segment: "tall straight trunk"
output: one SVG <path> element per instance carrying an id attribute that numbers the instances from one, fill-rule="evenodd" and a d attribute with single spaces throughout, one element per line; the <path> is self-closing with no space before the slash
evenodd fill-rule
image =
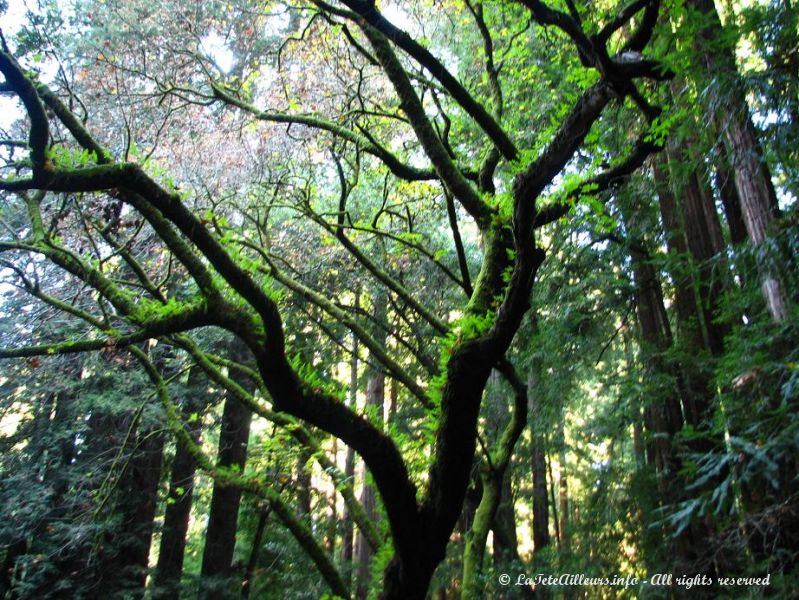
<path id="1" fill-rule="evenodd" d="M 730 235 L 730 242 L 736 247 L 744 243 L 747 238 L 747 232 L 743 217 L 740 200 L 735 183 L 734 173 L 732 172 L 726 147 L 723 143 L 716 143 L 715 183 L 719 193 Z"/>
<path id="2" fill-rule="evenodd" d="M 558 496 L 561 542 L 560 551 L 568 556 L 570 550 L 570 516 L 568 490 L 568 481 L 566 465 L 566 458 L 564 444 L 565 440 L 563 422 L 562 418 L 559 420 L 558 431 L 559 444 L 561 448 L 559 455 L 558 486 Z"/>
<path id="3" fill-rule="evenodd" d="M 367 598 L 370 579 L 370 566 L 374 552 L 363 533 L 358 531 L 355 541 L 355 556 L 358 567 L 356 594 L 358 598 Z M 370 367 L 368 371 L 366 398 L 367 411 L 371 408 L 382 420 L 383 416 L 385 394 L 385 376 L 378 370 Z M 372 521 L 377 520 L 377 502 L 374 488 L 367 483 L 365 466 L 364 468 L 364 482 L 360 501 L 366 513 Z"/>
<path id="4" fill-rule="evenodd" d="M 121 496 L 117 508 L 122 513 L 122 522 L 115 543 L 120 549 L 110 565 L 106 564 L 104 590 L 112 595 L 114 589 L 127 598 L 142 598 L 144 594 L 154 522 L 157 505 L 158 486 L 160 482 L 164 443 L 163 435 L 151 428 L 143 430 L 138 437 L 136 448 L 120 485 Z"/>
<path id="5" fill-rule="evenodd" d="M 632 432 L 633 450 L 636 466 L 639 470 L 647 464 L 647 448 L 644 440 L 643 421 L 640 406 L 636 401 L 632 408 L 632 413 L 630 416 L 632 423 Z M 632 342 L 630 329 L 625 320 L 622 324 L 621 328 L 623 340 L 625 363 L 625 375 L 629 382 L 636 381 L 637 379 L 632 348 Z"/>
<path id="6" fill-rule="evenodd" d="M 312 507 L 312 501 L 311 488 L 312 486 L 311 473 L 308 467 L 308 462 L 311 457 L 310 451 L 306 448 L 301 448 L 297 456 L 297 483 L 298 505 L 298 514 L 306 519 L 310 519 Z"/>
<path id="7" fill-rule="evenodd" d="M 665 307 L 662 289 L 658 275 L 643 248 L 634 245 L 630 250 L 638 326 L 645 371 L 655 381 L 676 379 L 663 360 L 663 353 L 672 346 L 672 334 Z M 674 443 L 675 436 L 683 428 L 683 418 L 680 398 L 673 384 L 662 383 L 652 390 L 651 397 L 644 411 L 644 423 L 650 437 L 647 451 L 655 468 L 661 502 L 667 505 L 674 505 L 682 499 L 683 488 L 678 474 L 682 466 L 681 460 Z M 692 564 L 696 557 L 694 545 L 688 529 L 670 541 L 672 545 L 668 553 L 679 564 Z M 629 231 L 632 216 L 622 205 L 622 213 L 625 226 Z"/>
<path id="8" fill-rule="evenodd" d="M 536 555 L 550 544 L 549 521 L 549 508 L 547 478 L 546 447 L 541 412 L 541 406 L 539 386 L 539 367 L 538 362 L 534 357 L 530 362 L 528 373 L 528 399 L 531 418 L 532 450 L 533 506 L 533 535 L 534 551 Z"/>
<path id="9" fill-rule="evenodd" d="M 771 263 L 767 241 L 770 227 L 777 211 L 776 196 L 748 109 L 745 92 L 738 73 L 732 45 L 725 42 L 725 34 L 713 0 L 689 0 L 689 4 L 704 17 L 704 25 L 696 39 L 698 53 L 709 78 L 714 78 L 726 74 L 730 75 L 723 88 L 715 96 L 709 93 L 710 110 L 722 132 L 734 175 L 735 184 L 748 237 L 759 254 L 758 265 L 762 291 L 769 313 L 774 321 L 783 321 L 788 313 L 788 299 L 783 284 Z"/>
<path id="10" fill-rule="evenodd" d="M 157 564 L 155 569 L 153 596 L 159 600 L 178 600 L 179 596 L 187 534 L 190 518 L 193 497 L 194 481 L 197 465 L 194 455 L 182 444 L 177 443 L 171 471 Z M 199 367 L 194 366 L 189 371 L 186 396 L 183 403 L 183 420 L 193 440 L 199 443 L 202 420 L 202 414 L 208 402 L 207 393 L 207 381 Z"/>
<path id="11" fill-rule="evenodd" d="M 352 578 L 352 569 L 354 542 L 354 532 L 352 516 L 348 507 L 345 502 L 342 515 L 342 537 L 340 555 L 340 561 L 343 566 L 344 578 L 348 588 L 351 588 Z M 350 376 L 348 400 L 349 407 L 355 411 L 357 403 L 358 381 L 358 357 L 359 347 L 358 338 L 352 335 L 352 353 L 350 363 Z M 355 470 L 355 456 L 352 447 L 347 446 L 345 458 L 345 465 L 344 470 L 347 481 L 354 482 Z M 359 289 L 356 287 L 354 302 L 356 310 L 360 308 L 360 298 Z"/>
<path id="12" fill-rule="evenodd" d="M 647 371 L 655 375 L 666 372 L 660 356 L 671 344 L 671 330 L 667 319 L 661 286 L 653 267 L 638 251 L 633 251 L 633 267 L 636 296 L 637 315 Z M 646 410 L 645 425 L 654 438 L 652 442 L 655 466 L 663 481 L 674 476 L 679 469 L 679 461 L 673 450 L 672 439 L 682 427 L 682 413 L 679 399 L 672 389 L 656 389 L 656 396 L 649 404 Z M 665 500 L 673 502 L 673 496 Z"/>
<path id="13" fill-rule="evenodd" d="M 674 438 L 683 426 L 680 402 L 672 386 L 661 386 L 654 391 L 654 397 L 645 410 L 645 425 L 650 435 L 653 461 L 658 478 L 659 493 L 663 504 L 673 505 L 681 500 L 681 488 L 678 474 L 682 465 L 674 444 Z M 661 288 L 653 267 L 643 257 L 634 252 L 633 260 L 640 334 L 645 355 L 645 367 L 649 377 L 669 376 L 659 355 L 667 348 L 671 340 Z M 696 557 L 689 528 L 671 541 L 671 547 L 667 553 L 679 564 L 687 565 L 693 563 Z"/>
<path id="14" fill-rule="evenodd" d="M 382 426 L 385 412 L 385 376 L 375 365 L 377 360 L 372 356 L 368 362 L 365 411 Z M 358 531 L 355 540 L 354 554 L 357 566 L 356 598 L 367 598 L 370 581 L 370 568 L 374 551 L 361 531 Z M 388 299 L 382 290 L 372 298 L 372 317 L 377 325 L 374 332 L 374 337 L 383 345 L 386 339 L 386 332 L 380 328 L 380 324 L 386 322 Z M 378 517 L 377 506 L 377 500 L 375 490 L 367 481 L 367 470 L 364 464 L 363 471 L 363 485 L 360 501 L 370 520 L 376 521 Z"/>
<path id="15" fill-rule="evenodd" d="M 233 588 L 228 580 L 233 576 L 232 564 L 236 539 L 237 525 L 241 496 L 241 491 L 238 487 L 227 486 L 214 482 L 201 569 L 200 600 L 223 600 L 234 596 Z M 225 400 L 220 430 L 217 463 L 220 467 L 232 468 L 243 470 L 246 462 L 248 442 L 252 413 L 245 405 L 231 395 Z M 238 340 L 231 350 L 231 357 L 239 362 L 246 362 L 247 352 Z M 254 384 L 233 371 L 230 377 L 246 389 L 252 390 Z"/>
<path id="16" fill-rule="evenodd" d="M 101 494 L 112 508 L 115 519 L 113 527 L 107 528 L 94 565 L 97 588 L 109 597 L 117 596 L 136 599 L 144 596 L 150 549 L 157 505 L 158 487 L 160 483 L 164 442 L 161 423 L 148 416 L 147 405 L 141 405 L 137 410 L 114 414 L 93 412 L 89 420 L 90 434 L 87 438 L 88 460 L 94 461 L 103 457 L 114 456 L 107 475 L 99 489 Z"/>
<path id="17" fill-rule="evenodd" d="M 533 532 L 534 550 L 537 554 L 550 544 L 548 498 L 546 457 L 543 437 L 540 433 L 534 443 L 532 456 L 533 470 Z"/>
<path id="18" fill-rule="evenodd" d="M 555 488 L 556 487 L 551 456 L 544 456 L 547 464 L 547 468 L 549 492 L 549 506 L 551 510 L 552 518 L 552 522 L 559 552 L 562 550 L 562 537 L 560 527 L 559 510 L 557 504 Z"/>
<path id="19" fill-rule="evenodd" d="M 661 286 L 652 265 L 645 261 L 644 257 L 634 253 L 633 264 L 636 293 L 636 302 L 641 339 L 647 356 L 645 360 L 648 371 L 656 372 L 662 369 L 659 354 L 666 350 L 671 342 L 671 332 L 666 315 Z M 647 411 L 647 427 L 655 435 L 654 448 L 656 469 L 661 473 L 673 473 L 677 471 L 672 450 L 671 439 L 682 428 L 682 417 L 678 399 L 674 395 L 672 390 L 658 390 L 660 397 L 650 404 Z"/>
<path id="20" fill-rule="evenodd" d="M 241 596 L 242 600 L 246 600 L 249 598 L 255 573 L 263 543 L 263 538 L 271 507 L 266 507 L 260 511 L 258 520 L 249 558 L 247 564 L 244 577 L 242 584 Z"/>
<path id="21" fill-rule="evenodd" d="M 710 190 L 704 190 L 703 178 L 693 169 L 686 177 L 680 177 L 678 168 L 672 169 L 673 194 L 660 165 L 655 161 L 654 170 L 658 187 L 659 204 L 669 251 L 672 256 L 672 275 L 675 282 L 675 301 L 677 316 L 678 344 L 684 352 L 690 355 L 701 355 L 705 350 L 709 356 L 718 357 L 723 353 L 725 336 L 731 328 L 720 317 L 723 263 L 720 259 L 722 247 L 718 217 L 712 204 Z M 685 362 L 681 367 L 680 379 L 682 388 L 685 417 L 689 425 L 706 430 L 713 417 L 715 389 L 712 383 L 712 371 L 708 366 L 699 361 L 693 364 Z M 684 165 L 687 153 L 685 147 L 669 147 L 669 162 Z M 695 448 L 704 452 L 710 448 Z M 714 267 L 714 262 L 722 262 Z"/>
<path id="22" fill-rule="evenodd" d="M 713 380 L 713 361 L 724 352 L 724 337 L 732 329 L 721 317 L 721 300 L 726 263 L 723 259 L 723 243 L 719 219 L 712 200 L 712 193 L 697 169 L 690 169 L 687 177 L 680 177 L 680 167 L 688 164 L 688 151 L 684 142 L 671 143 L 667 154 L 672 167 L 672 181 L 674 193 L 666 186 L 656 162 L 655 168 L 661 212 L 670 252 L 673 256 L 678 334 L 676 344 L 686 356 L 705 357 L 704 361 L 682 361 L 678 375 L 685 422 L 702 435 L 692 437 L 685 445 L 690 451 L 706 455 L 724 448 L 724 438 L 712 429 L 716 414 L 715 387 Z M 702 521 L 694 520 L 690 525 L 694 542 L 705 544 L 716 535 L 716 525 L 709 514 Z M 724 469 L 698 489 L 693 485 L 694 495 L 704 491 L 711 493 L 728 474 Z M 717 562 L 731 568 L 730 558 L 717 554 Z"/>

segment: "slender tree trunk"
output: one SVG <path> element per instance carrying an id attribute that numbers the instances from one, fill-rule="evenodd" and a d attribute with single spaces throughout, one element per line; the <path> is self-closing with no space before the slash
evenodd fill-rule
<path id="1" fill-rule="evenodd" d="M 195 458 L 182 444 L 177 443 L 171 472 L 157 565 L 155 570 L 153 596 L 159 600 L 179 600 L 187 533 L 188 529 L 193 499 L 194 481 L 197 466 Z M 183 419 L 186 426 L 195 442 L 199 441 L 203 413 L 208 402 L 206 389 L 207 381 L 198 366 L 190 368 L 187 385 L 187 392 L 183 405 Z"/>
<path id="2" fill-rule="evenodd" d="M 354 538 L 353 520 L 348 507 L 345 502 L 342 515 L 342 538 L 340 556 L 340 561 L 343 565 L 344 577 L 347 587 L 351 589 L 353 562 Z M 353 335 L 352 340 L 353 347 L 350 363 L 350 378 L 348 404 L 350 408 L 354 410 L 357 404 L 358 380 L 358 359 L 359 345 L 357 337 Z M 345 458 L 345 465 L 344 470 L 347 481 L 354 482 L 355 470 L 355 456 L 352 447 L 347 446 Z M 360 306 L 360 298 L 359 291 L 356 287 L 354 305 L 357 310 Z"/>
<path id="3" fill-rule="evenodd" d="M 143 431 L 139 437 L 137 446 L 121 485 L 121 495 L 118 509 L 122 515 L 122 524 L 116 544 L 120 548 L 112 564 L 105 567 L 114 575 L 105 574 L 107 582 L 105 589 L 109 593 L 113 587 L 129 598 L 141 598 L 144 594 L 151 542 L 157 505 L 158 486 L 160 482 L 164 442 L 163 435 L 150 429 Z"/>
<path id="4" fill-rule="evenodd" d="M 200 600 L 223 600 L 234 595 L 227 580 L 233 575 L 232 564 L 236 540 L 237 524 L 242 490 L 236 487 L 230 487 L 214 482 L 201 570 Z M 224 404 L 218 447 L 217 462 L 219 466 L 243 470 L 246 460 L 249 434 L 252 412 L 234 397 L 228 397 Z M 237 341 L 231 352 L 233 359 L 245 363 L 247 354 Z M 230 376 L 246 389 L 253 389 L 253 383 L 232 372 Z"/>
<path id="5" fill-rule="evenodd" d="M 730 242 L 736 247 L 744 243 L 747 238 L 747 232 L 735 183 L 734 175 L 732 171 L 726 147 L 723 143 L 716 143 L 717 157 L 715 164 L 715 182 L 719 192 L 730 235 Z"/>
<path id="6" fill-rule="evenodd" d="M 678 329 L 677 345 L 689 355 L 700 355 L 705 351 L 711 356 L 718 357 L 723 353 L 725 336 L 731 329 L 721 318 L 720 303 L 725 262 L 719 260 L 722 250 L 718 217 L 711 203 L 709 190 L 703 192 L 702 179 L 694 169 L 683 180 L 678 176 L 678 169 L 672 169 L 675 193 L 670 190 L 663 172 L 656 161 L 654 166 L 660 202 L 660 208 L 672 261 L 672 276 L 675 282 L 675 299 Z M 694 364 L 686 363 L 681 366 L 681 377 L 686 422 L 697 428 L 707 430 L 713 418 L 715 389 L 712 383 L 712 368 L 700 361 Z M 682 165 L 687 158 L 685 149 L 671 147 L 669 157 Z M 696 449 L 705 452 L 716 445 Z"/>
<path id="7" fill-rule="evenodd" d="M 385 375 L 373 365 L 377 362 L 375 358 L 371 356 L 367 370 L 367 382 L 365 412 L 382 426 L 384 421 L 385 407 Z M 354 551 L 357 570 L 356 597 L 365 599 L 368 594 L 370 579 L 370 567 L 374 552 L 363 533 L 359 531 L 355 537 L 355 546 Z M 380 291 L 372 299 L 373 306 L 372 315 L 374 320 L 378 325 L 375 329 L 375 337 L 381 345 L 385 345 L 386 335 L 385 330 L 380 329 L 380 325 L 386 321 L 388 300 L 384 291 Z M 376 492 L 374 488 L 367 483 L 367 470 L 364 464 L 363 471 L 363 485 L 360 501 L 370 520 L 376 521 L 378 517 Z"/>
<path id="8" fill-rule="evenodd" d="M 533 509 L 533 532 L 534 552 L 538 553 L 550 544 L 547 476 L 546 449 L 543 427 L 539 394 L 539 367 L 536 361 L 532 360 L 528 372 L 528 394 L 531 418 L 532 444 Z"/>
<path id="9" fill-rule="evenodd" d="M 516 521 L 512 490 L 510 469 L 506 469 L 505 476 L 502 481 L 499 501 L 491 528 L 493 535 L 494 562 L 497 569 L 515 562 L 520 565 L 520 557 L 518 551 L 518 540 L 516 532 Z"/>
<path id="10" fill-rule="evenodd" d="M 503 374 L 513 388 L 513 409 L 510 417 L 490 450 L 490 457 L 484 457 L 479 467 L 482 493 L 471 527 L 466 534 L 463 561 L 462 600 L 474 600 L 482 596 L 483 582 L 480 577 L 483 568 L 485 549 L 488 533 L 496 522 L 497 512 L 500 506 L 511 459 L 515 445 L 526 424 L 528 397 L 526 385 L 519 381 L 511 366 Z M 515 519 L 511 519 L 509 527 L 510 531 L 502 531 L 505 535 L 504 545 L 512 548 L 513 555 L 517 556 L 515 529 Z M 527 597 L 531 590 L 521 586 L 516 591 L 519 597 Z M 504 542 L 495 537 L 495 553 Z M 494 403 L 503 398 L 501 394 L 494 393 Z M 501 404 L 493 408 L 502 408 Z"/>
<path id="11" fill-rule="evenodd" d="M 307 519 L 311 518 L 312 503 L 311 486 L 312 488 L 311 475 L 308 465 L 311 455 L 308 449 L 303 447 L 298 453 L 297 460 L 297 482 L 298 504 L 298 514 Z"/>
<path id="12" fill-rule="evenodd" d="M 633 248 L 631 252 L 636 299 L 637 314 L 644 362 L 647 373 L 654 378 L 667 380 L 675 378 L 663 364 L 662 353 L 670 347 L 672 342 L 671 329 L 667 320 L 661 285 L 654 268 L 640 248 Z M 645 425 L 651 437 L 652 457 L 658 479 L 659 490 L 662 502 L 667 505 L 673 505 L 681 500 L 682 488 L 677 478 L 682 464 L 674 445 L 674 436 L 682 429 L 683 419 L 679 396 L 675 392 L 675 384 L 664 383 L 651 390 L 652 397 L 645 409 Z M 677 563 L 687 565 L 692 564 L 695 558 L 695 549 L 688 529 L 672 541 L 673 547 L 670 553 Z M 628 214 L 624 220 L 629 223 Z"/>
<path id="13" fill-rule="evenodd" d="M 566 471 L 566 463 L 565 450 L 561 449 L 559 460 L 558 483 L 558 492 L 561 541 L 561 552 L 567 555 L 570 553 L 570 516 L 568 490 L 568 479 Z M 562 422 L 559 428 L 562 436 Z"/>
<path id="14" fill-rule="evenodd" d="M 241 596 L 242 600 L 247 600 L 249 597 L 258 562 L 263 544 L 263 538 L 271 508 L 269 506 L 260 511 L 258 520 L 249 558 L 247 564 L 243 582 Z"/>
<path id="15" fill-rule="evenodd" d="M 552 515 L 552 522 L 557 543 L 558 551 L 562 551 L 562 545 L 563 541 L 560 528 L 559 510 L 558 509 L 555 488 L 556 487 L 554 474 L 552 466 L 552 458 L 545 456 L 547 465 L 549 496 L 549 505 Z"/>
<path id="16" fill-rule="evenodd" d="M 370 574 L 369 570 L 374 552 L 363 534 L 359 530 L 355 540 L 355 547 L 356 561 L 358 565 L 356 594 L 358 598 L 367 598 L 370 579 Z M 385 376 L 378 370 L 370 368 L 368 376 L 366 398 L 366 410 L 374 410 L 381 420 L 383 416 L 385 393 Z M 363 507 L 370 519 L 374 520 L 378 518 L 376 495 L 373 487 L 366 482 L 366 470 L 364 466 L 364 483 L 360 500 Z"/>

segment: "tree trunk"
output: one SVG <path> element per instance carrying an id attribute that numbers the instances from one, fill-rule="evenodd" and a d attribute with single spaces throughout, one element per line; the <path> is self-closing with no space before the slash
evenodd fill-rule
<path id="1" fill-rule="evenodd" d="M 340 556 L 340 561 L 343 567 L 344 577 L 347 587 L 351 589 L 353 564 L 354 535 L 353 520 L 346 502 L 342 514 L 342 538 Z M 350 363 L 350 378 L 348 403 L 350 408 L 355 410 L 357 403 L 358 379 L 358 355 L 359 347 L 358 338 L 353 335 L 352 340 L 353 347 Z M 344 471 L 346 480 L 354 483 L 355 469 L 355 456 L 352 447 L 347 446 L 346 450 Z M 360 298 L 359 291 L 356 287 L 354 305 L 357 310 L 360 306 Z"/>
<path id="2" fill-rule="evenodd" d="M 541 416 L 541 410 L 538 386 L 539 381 L 538 364 L 533 358 L 528 371 L 528 392 L 531 420 L 532 442 L 533 509 L 533 533 L 534 551 L 536 555 L 550 544 L 547 475 L 546 448 Z"/>
<path id="3" fill-rule="evenodd" d="M 724 83 L 726 90 L 719 90 L 716 95 L 708 94 L 710 104 L 708 112 L 713 115 L 721 130 L 733 170 L 735 184 L 748 237 L 758 252 L 758 266 L 762 290 L 768 310 L 773 320 L 779 322 L 786 318 L 788 311 L 788 300 L 783 285 L 771 263 L 768 244 L 764 244 L 769 236 L 769 229 L 777 211 L 776 195 L 757 139 L 757 135 L 746 104 L 746 94 L 738 74 L 732 45 L 724 43 L 725 35 L 713 0 L 690 0 L 689 4 L 704 17 L 704 26 L 696 40 L 698 52 L 709 78 L 727 74 L 730 80 Z"/>
<path id="4" fill-rule="evenodd" d="M 726 147 L 723 143 L 716 144 L 717 156 L 715 163 L 715 182 L 719 192 L 730 235 L 730 242 L 737 248 L 747 240 L 747 232 L 735 183 L 734 175 L 732 171 Z"/>
<path id="5" fill-rule="evenodd" d="M 363 534 L 359 530 L 355 540 L 355 553 L 358 566 L 356 596 L 360 599 L 367 598 L 370 579 L 370 565 L 374 552 Z M 368 376 L 366 398 L 366 411 L 374 410 L 382 421 L 383 416 L 385 393 L 385 376 L 379 371 L 370 367 Z M 366 469 L 364 466 L 364 482 L 360 501 L 366 513 L 372 521 L 377 520 L 378 515 L 376 497 L 374 488 L 366 482 Z"/>
<path id="6" fill-rule="evenodd" d="M 230 487 L 214 482 L 211 504 L 206 532 L 201 572 L 200 600 L 222 600 L 238 595 L 238 590 L 234 593 L 229 580 L 233 573 L 232 566 L 236 537 L 238 515 L 242 491 L 236 487 Z M 220 467 L 232 468 L 243 470 L 246 461 L 248 440 L 252 413 L 243 403 L 231 396 L 225 400 L 220 430 L 217 463 Z M 232 358 L 243 363 L 247 355 L 242 346 L 237 343 L 232 350 Z M 231 377 L 246 389 L 253 389 L 253 383 L 235 373 L 231 373 Z"/>
<path id="7" fill-rule="evenodd" d="M 179 596 L 187 534 L 190 518 L 193 496 L 195 474 L 197 466 L 195 458 L 186 447 L 178 443 L 175 450 L 164 517 L 158 560 L 154 577 L 154 585 L 153 596 L 158 600 L 178 600 Z M 183 419 L 191 436 L 195 442 L 199 442 L 203 413 L 208 402 L 206 389 L 207 381 L 198 366 L 190 368 L 187 385 L 187 392 L 183 405 Z"/>
<path id="8" fill-rule="evenodd" d="M 500 552 L 502 547 L 508 548 L 512 554 L 511 558 L 518 558 L 512 502 L 509 508 L 511 512 L 510 521 L 501 529 L 496 527 L 498 511 L 503 499 L 503 488 L 507 487 L 506 502 L 510 503 L 508 471 L 515 446 L 526 425 L 528 400 L 527 387 L 519 379 L 511 365 L 498 367 L 513 390 L 513 409 L 509 418 L 493 443 L 488 456 L 484 456 L 479 467 L 482 493 L 470 529 L 466 534 L 463 561 L 462 599 L 467 600 L 481 598 L 483 589 L 483 582 L 480 576 L 483 569 L 486 542 L 488 534 L 492 527 L 499 529 L 500 535 L 495 535 L 495 553 Z M 498 402 L 503 399 L 504 394 L 493 393 L 493 407 L 495 413 L 501 414 L 505 413 L 504 406 Z M 525 587 L 515 590 L 519 597 L 528 597 L 530 590 Z"/>
<path id="9" fill-rule="evenodd" d="M 676 384 L 667 382 L 672 379 L 676 379 L 663 362 L 662 353 L 670 347 L 672 342 L 671 330 L 666 314 L 661 286 L 655 270 L 641 247 L 632 247 L 631 254 L 637 313 L 642 351 L 646 373 L 656 381 L 666 381 L 651 390 L 651 397 L 645 409 L 644 423 L 650 435 L 651 453 L 658 480 L 658 485 L 662 504 L 673 505 L 681 500 L 682 489 L 677 475 L 681 467 L 681 460 L 673 444 L 674 436 L 682 429 L 683 423 L 680 399 L 675 390 Z M 671 556 L 680 564 L 692 564 L 695 558 L 695 549 L 687 528 L 677 538 L 672 540 Z M 624 219 L 629 230 L 629 216 L 623 212 Z"/>
<path id="10" fill-rule="evenodd" d="M 272 507 L 266 507 L 260 511 L 249 559 L 248 560 L 242 585 L 242 589 L 241 596 L 242 600 L 247 600 L 249 597 L 263 542 L 263 537 L 270 512 Z"/>
<path id="11" fill-rule="evenodd" d="M 567 556 L 570 552 L 570 516 L 568 492 L 568 478 L 566 472 L 566 467 L 565 450 L 562 449 L 559 457 L 558 490 L 559 510 L 561 541 L 561 552 Z M 562 423 L 560 427 L 562 433 Z"/>
<path id="12" fill-rule="evenodd" d="M 511 481 L 511 474 L 510 469 L 506 469 L 505 476 L 502 481 L 499 502 L 492 525 L 494 557 L 495 566 L 499 571 L 504 566 L 514 564 L 521 564 L 518 549 L 518 540 L 516 532 L 516 520 Z"/>
<path id="13" fill-rule="evenodd" d="M 122 514 L 122 525 L 114 543 L 119 549 L 112 563 L 104 568 L 109 570 L 103 574 L 107 582 L 104 587 L 105 592 L 113 595 L 112 590 L 116 590 L 127 598 L 141 598 L 144 594 L 151 542 L 157 505 L 158 486 L 160 482 L 164 442 L 163 434 L 152 429 L 145 429 L 138 437 L 137 447 L 120 485 L 120 498 L 117 510 Z"/>
<path id="14" fill-rule="evenodd" d="M 304 447 L 299 450 L 297 457 L 297 475 L 296 480 L 297 484 L 298 506 L 298 515 L 306 519 L 310 519 L 312 507 L 312 499 L 311 490 L 312 484 L 311 477 L 311 473 L 308 467 L 308 462 L 311 457 L 311 452 Z"/>
<path id="15" fill-rule="evenodd" d="M 370 357 L 367 370 L 367 382 L 365 410 L 369 418 L 383 426 L 384 422 L 385 396 L 385 377 L 382 371 L 374 366 L 377 362 L 376 358 Z M 367 598 L 370 582 L 370 567 L 374 552 L 363 533 L 359 531 L 355 537 L 355 559 L 357 566 L 356 598 Z M 386 335 L 385 331 L 380 329 L 380 324 L 386 321 L 388 299 L 382 291 L 372 298 L 373 305 L 372 312 L 373 319 L 378 325 L 375 329 L 374 335 L 381 345 L 385 345 Z M 363 486 L 360 501 L 370 520 L 376 521 L 378 517 L 376 493 L 372 485 L 367 484 L 367 470 L 364 464 L 363 471 Z"/>

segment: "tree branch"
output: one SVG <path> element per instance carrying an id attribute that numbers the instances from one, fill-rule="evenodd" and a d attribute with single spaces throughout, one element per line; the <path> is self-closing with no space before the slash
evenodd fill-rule
<path id="1" fill-rule="evenodd" d="M 474 120 L 483 130 L 507 160 L 516 160 L 518 152 L 513 143 L 498 123 L 481 104 L 477 102 L 437 58 L 402 30 L 393 25 L 378 11 L 373 2 L 366 0 L 342 0 L 343 3 L 360 16 L 370 26 L 388 38 L 424 67 L 440 82 L 453 98 Z M 359 23 L 365 31 L 363 23 Z"/>

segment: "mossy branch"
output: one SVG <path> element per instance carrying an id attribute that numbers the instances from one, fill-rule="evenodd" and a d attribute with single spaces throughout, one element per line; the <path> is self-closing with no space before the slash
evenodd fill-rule
<path id="1" fill-rule="evenodd" d="M 425 391 L 395 360 L 391 358 L 383 345 L 378 342 L 348 313 L 339 307 L 323 295 L 313 290 L 275 267 L 273 260 L 269 262 L 269 274 L 282 284 L 318 307 L 351 330 L 356 337 L 369 349 L 373 357 L 377 359 L 397 381 L 405 387 L 427 408 L 431 408 L 431 403 Z"/>

